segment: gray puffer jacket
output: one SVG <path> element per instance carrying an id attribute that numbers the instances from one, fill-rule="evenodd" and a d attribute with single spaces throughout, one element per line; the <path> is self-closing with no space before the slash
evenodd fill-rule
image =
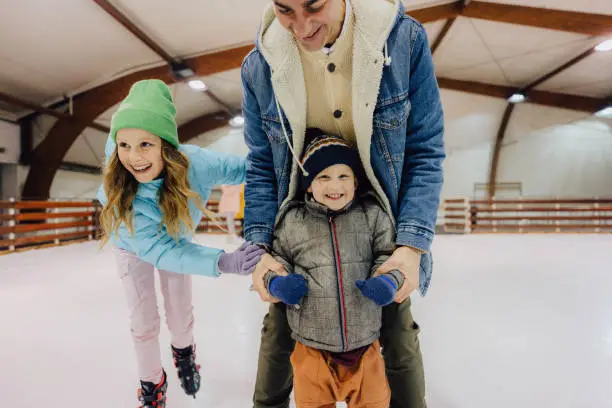
<path id="1" fill-rule="evenodd" d="M 382 309 L 362 294 L 355 284 L 357 280 L 369 278 L 382 263 L 391 255 L 395 248 L 395 232 L 390 218 L 373 195 L 368 194 L 354 200 L 347 208 L 339 212 L 334 212 L 311 199 L 289 202 L 280 210 L 277 218 L 273 243 L 273 254 L 285 267 L 288 272 L 303 275 L 307 281 L 308 292 L 299 305 L 288 306 L 287 315 L 294 339 L 310 347 L 333 352 L 345 352 L 371 344 L 379 337 Z M 392 271 L 391 275 L 401 287 L 403 276 L 400 271 Z M 274 274 L 268 273 L 265 278 L 267 288 Z"/>

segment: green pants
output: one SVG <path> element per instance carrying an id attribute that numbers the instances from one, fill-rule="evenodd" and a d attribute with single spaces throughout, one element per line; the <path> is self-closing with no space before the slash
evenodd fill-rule
<path id="1" fill-rule="evenodd" d="M 392 394 L 390 408 L 426 408 L 424 372 L 418 337 L 419 327 L 413 319 L 410 309 L 410 298 L 401 304 L 394 303 L 383 308 L 381 340 L 387 375 Z M 286 315 L 286 306 L 280 303 L 270 305 L 268 314 L 264 317 L 259 355 L 257 376 L 253 400 L 255 408 L 288 408 L 290 395 L 292 390 L 292 370 L 290 359 L 295 344 L 291 337 Z"/>

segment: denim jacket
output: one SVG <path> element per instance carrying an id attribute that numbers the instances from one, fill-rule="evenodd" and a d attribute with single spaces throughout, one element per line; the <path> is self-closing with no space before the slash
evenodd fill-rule
<path id="1" fill-rule="evenodd" d="M 426 33 L 422 25 L 407 15 L 401 2 L 392 0 L 351 0 L 355 21 L 355 37 L 353 51 L 352 105 L 357 146 L 369 180 L 377 194 L 383 198 L 385 210 L 391 215 L 395 223 L 397 244 L 410 246 L 422 250 L 420 270 L 420 292 L 424 296 L 431 280 L 432 264 L 430 249 L 433 238 L 443 179 L 442 161 L 445 157 L 443 138 L 443 111 Z M 243 112 L 245 119 L 245 140 L 248 146 L 244 223 L 245 239 L 270 246 L 277 212 L 281 205 L 295 197 L 298 174 L 297 158 L 302 154 L 306 124 L 306 89 L 298 48 L 291 34 L 278 24 L 271 6 L 264 15 L 254 50 L 249 53 L 242 64 Z"/>

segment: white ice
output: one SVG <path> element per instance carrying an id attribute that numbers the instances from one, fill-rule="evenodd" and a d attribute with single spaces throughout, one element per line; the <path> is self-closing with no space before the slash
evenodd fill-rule
<path id="1" fill-rule="evenodd" d="M 434 277 L 427 297 L 413 296 L 413 312 L 422 329 L 420 340 L 425 363 L 429 408 L 599 408 L 612 406 L 612 235 L 438 235 L 434 244 Z M 97 242 L 26 252 L 0 257 L 0 400 L 6 408 L 119 408 L 136 406 L 137 377 L 125 303 L 110 248 L 99 251 Z M 161 341 L 165 365 L 169 375 L 168 408 L 198 407 L 223 408 L 250 408 L 256 369 L 261 321 L 267 308 L 249 288 L 250 278 L 226 276 L 219 279 L 194 278 L 195 334 L 204 385 L 195 401 L 182 394 L 170 359 L 168 330 L 162 325 Z M 199 235 L 200 243 L 231 249 L 223 236 Z"/>

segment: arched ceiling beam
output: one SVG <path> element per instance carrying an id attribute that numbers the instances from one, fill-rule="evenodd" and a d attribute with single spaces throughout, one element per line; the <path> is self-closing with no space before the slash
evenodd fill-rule
<path id="1" fill-rule="evenodd" d="M 436 39 L 431 46 L 431 54 L 434 55 L 436 51 L 448 33 L 455 22 L 456 21 L 456 17 L 451 17 L 451 18 L 447 20 L 440 33 L 437 37 Z"/>
<path id="2" fill-rule="evenodd" d="M 178 128 L 179 139 L 181 143 L 185 143 L 202 134 L 228 125 L 229 115 L 225 112 L 220 111 L 214 113 L 204 114 L 185 123 Z"/>
<path id="3" fill-rule="evenodd" d="M 63 158 L 78 136 L 85 129 L 86 125 L 80 122 L 76 123 L 69 119 L 64 118 L 58 120 L 51 129 L 46 137 L 37 147 L 33 153 L 32 162 L 24 187 L 22 197 L 27 198 L 33 198 L 44 199 L 48 198 L 51 184 Z M 91 122 L 103 113 L 119 102 L 126 96 L 131 85 L 138 80 L 156 78 L 170 84 L 176 82 L 166 65 L 159 67 L 153 68 L 129 74 L 97 87 L 78 95 L 73 98 L 74 114 L 86 122 Z M 185 61 L 195 72 L 199 76 L 205 76 L 228 70 L 239 68 L 243 59 L 254 46 L 248 45 L 191 58 Z"/>
<path id="4" fill-rule="evenodd" d="M 173 57 L 168 53 L 157 43 L 142 31 L 136 24 L 131 21 L 116 8 L 107 0 L 92 0 L 103 9 L 116 21 L 128 30 L 138 39 L 161 57 L 176 71 L 185 70 L 187 73 L 192 68 L 181 60 Z M 208 88 L 202 91 L 231 114 L 235 114 L 235 109 L 220 99 Z M 185 74 L 180 74 L 179 77 L 185 77 Z"/>
<path id="5" fill-rule="evenodd" d="M 471 1 L 463 8 L 463 1 L 457 1 L 452 3 L 410 11 L 406 13 L 423 23 L 431 22 L 460 16 L 519 25 L 597 36 L 603 36 L 612 34 L 612 15 L 589 13 L 533 7 L 478 1 Z"/>
<path id="6" fill-rule="evenodd" d="M 539 78 L 535 80 L 522 89 L 526 92 L 536 87 L 544 82 L 566 70 L 581 61 L 595 52 L 596 52 L 595 47 L 590 48 L 579 55 L 570 60 Z"/>
<path id="7" fill-rule="evenodd" d="M 508 103 L 503 115 L 494 143 L 491 156 L 488 185 L 488 197 L 490 198 L 494 197 L 496 188 L 497 173 L 503 140 L 505 135 L 510 118 L 515 107 L 514 103 Z"/>
<path id="8" fill-rule="evenodd" d="M 464 9 L 461 15 L 467 17 L 533 27 L 597 36 L 612 34 L 612 15 L 607 15 L 533 7 L 478 1 L 471 1 Z"/>
<path id="9" fill-rule="evenodd" d="M 528 103 L 592 113 L 594 113 L 607 104 L 606 98 L 599 98 L 567 94 L 544 91 L 533 90 L 529 92 Z M 469 81 L 438 77 L 437 79 L 440 88 L 464 92 L 505 99 L 515 92 L 515 88 L 504 86 L 487 84 L 473 81 Z"/>
<path id="10" fill-rule="evenodd" d="M 488 192 L 489 198 L 493 197 L 495 194 L 499 161 L 508 123 L 515 106 L 513 103 L 509 103 L 502 118 L 502 121 L 496 137 L 492 151 L 489 174 L 488 187 Z M 528 98 L 527 100 L 531 99 L 533 94 L 533 88 L 564 71 L 587 57 L 597 51 L 592 47 L 558 67 L 536 79 L 522 89 L 521 92 Z M 560 98 L 556 97 L 549 99 L 566 104 L 583 104 L 589 108 L 588 111 L 593 112 L 597 111 L 599 107 L 591 106 L 586 102 L 581 102 L 572 96 L 568 101 L 567 96 Z M 597 104 L 604 104 L 605 100 L 600 100 Z"/>
<path id="11" fill-rule="evenodd" d="M 592 35 L 605 35 L 612 32 L 612 16 L 605 15 L 490 3 L 479 1 L 470 1 L 465 8 L 463 1 L 407 12 L 421 22 L 429 22 L 461 16 Z M 47 198 L 53 178 L 64 156 L 74 141 L 87 125 L 67 118 L 62 118 L 57 121 L 41 144 L 37 147 L 33 155 L 34 160 L 24 186 L 23 197 Z M 127 75 L 73 97 L 75 115 L 85 122 L 91 123 L 101 114 L 120 101 L 124 97 L 132 83 L 145 78 L 157 78 L 169 83 L 175 82 L 166 66 L 143 70 Z M 222 71 L 240 67 L 242 60 L 251 49 L 252 44 L 190 59 L 183 61 L 199 76 L 209 75 Z M 533 90 L 530 94 L 531 102 L 546 105 L 586 111 L 598 110 L 601 99 L 559 94 Z M 492 90 L 494 94 L 504 93 L 505 98 L 511 90 L 498 86 L 440 78 L 441 87 L 476 93 L 480 93 L 484 90 Z M 465 89 L 468 84 L 474 85 L 475 89 Z"/>
<path id="12" fill-rule="evenodd" d="M 115 20 L 129 31 L 152 50 L 170 64 L 180 62 L 169 54 L 158 44 L 147 35 L 138 27 L 133 23 L 117 9 L 107 0 L 92 0 L 97 4 Z"/>
<path id="13" fill-rule="evenodd" d="M 451 3 L 407 11 L 406 14 L 424 24 L 441 20 L 455 18 L 459 16 L 463 8 L 463 1 L 456 1 Z"/>
<path id="14" fill-rule="evenodd" d="M 110 131 L 108 127 L 90 121 L 84 120 L 78 117 L 63 112 L 37 105 L 29 101 L 1 92 L 0 93 L 0 101 L 3 101 L 11 105 L 17 106 L 60 119 L 67 119 L 74 122 L 82 122 L 85 126 L 102 131 L 106 132 Z"/>

